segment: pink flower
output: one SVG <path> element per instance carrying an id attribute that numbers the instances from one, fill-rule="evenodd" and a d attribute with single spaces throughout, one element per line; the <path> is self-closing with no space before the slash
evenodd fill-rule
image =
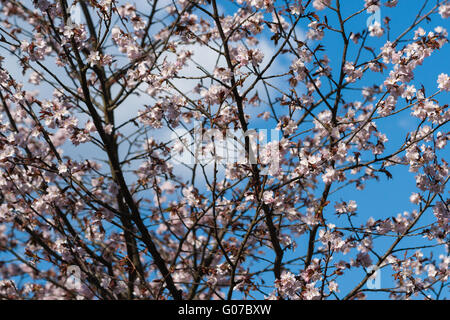
<path id="1" fill-rule="evenodd" d="M 365 0 L 365 7 L 367 8 L 367 12 L 369 13 L 373 13 L 379 10 L 379 0 Z"/>
<path id="2" fill-rule="evenodd" d="M 449 91 L 450 91 L 450 78 L 447 74 L 441 73 L 438 77 L 437 84 L 438 82 L 438 88 L 442 90 Z"/>
<path id="3" fill-rule="evenodd" d="M 416 193 L 413 193 L 410 197 L 410 199 L 409 197 L 411 203 L 418 204 L 420 203 L 421 198 L 420 194 Z"/>
<path id="4" fill-rule="evenodd" d="M 313 5 L 313 7 L 317 10 L 322 10 L 331 5 L 331 0 L 314 0 Z"/>
<path id="5" fill-rule="evenodd" d="M 280 279 L 275 285 L 281 292 L 291 298 L 295 298 L 296 296 L 296 292 L 301 289 L 301 282 L 296 279 L 295 275 L 290 272 L 286 271 L 284 271 L 281 275 Z"/>
<path id="6" fill-rule="evenodd" d="M 414 85 L 410 85 L 412 86 L 407 86 L 406 90 L 403 92 L 402 97 L 402 98 L 406 98 L 408 100 L 412 100 L 416 92 Z"/>
<path id="7" fill-rule="evenodd" d="M 374 23 L 370 25 L 368 29 L 370 34 L 370 36 L 375 37 L 380 37 L 383 35 L 384 31 L 379 22 L 374 22 Z"/>
<path id="8" fill-rule="evenodd" d="M 263 202 L 266 204 L 270 204 L 274 202 L 275 202 L 274 193 L 273 191 L 265 191 L 263 194 Z"/>
<path id="9" fill-rule="evenodd" d="M 450 17 L 450 3 L 445 3 L 441 5 L 439 9 L 439 14 L 443 17 L 441 18 L 446 18 Z"/>
<path id="10" fill-rule="evenodd" d="M 328 285 L 328 289 L 329 287 L 330 292 L 339 292 L 338 285 L 335 281 L 330 282 Z"/>
<path id="11" fill-rule="evenodd" d="M 333 182 L 336 178 L 336 171 L 332 168 L 327 168 L 325 172 L 322 176 L 322 179 L 324 183 L 329 183 Z"/>
<path id="12" fill-rule="evenodd" d="M 109 124 L 105 126 L 104 129 L 105 133 L 110 134 L 111 134 L 113 129 L 113 125 Z"/>
<path id="13" fill-rule="evenodd" d="M 362 77 L 363 73 L 361 68 L 356 69 L 354 63 L 350 62 L 346 62 L 343 69 L 344 73 L 348 75 L 345 80 L 351 83 L 352 83 L 356 81 L 356 79 L 360 79 Z"/>

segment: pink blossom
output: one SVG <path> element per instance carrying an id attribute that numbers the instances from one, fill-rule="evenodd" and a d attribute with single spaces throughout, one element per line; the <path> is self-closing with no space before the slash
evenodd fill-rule
<path id="1" fill-rule="evenodd" d="M 313 5 L 313 7 L 317 10 L 322 10 L 331 5 L 331 0 L 314 0 Z"/>
<path id="2" fill-rule="evenodd" d="M 437 82 L 438 84 L 438 88 L 442 90 L 449 91 L 450 91 L 450 78 L 447 74 L 441 73 L 438 78 Z"/>

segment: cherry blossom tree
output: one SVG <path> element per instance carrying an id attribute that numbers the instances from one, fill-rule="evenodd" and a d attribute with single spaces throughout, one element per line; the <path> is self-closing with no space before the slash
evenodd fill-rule
<path id="1" fill-rule="evenodd" d="M 226 0 L 150 0 L 131 3 L 117 0 L 0 0 L 0 299 L 363 299 L 382 293 L 393 299 L 440 299 L 449 295 L 449 202 L 446 187 L 449 176 L 446 125 L 450 118 L 447 105 L 450 78 L 443 70 L 433 75 L 433 84 L 414 77 L 417 68 L 447 46 L 450 1 L 414 1 L 418 9 L 407 11 L 409 24 L 400 28 L 390 13 L 402 0 Z M 406 168 L 417 183 L 409 199 L 416 209 L 396 215 L 386 203 L 384 216 L 370 216 L 359 210 L 355 194 L 373 180 L 386 185 L 395 179 L 394 168 Z M 242 138 L 230 138 L 239 145 L 240 161 L 218 158 L 217 139 L 204 139 L 200 145 L 190 143 L 198 131 L 202 132 L 243 132 Z M 381 124 L 401 117 L 410 119 L 417 125 L 399 140 L 391 141 L 389 132 L 382 132 Z M 281 137 L 267 140 L 260 131 L 277 129 Z M 384 286 L 367 286 L 380 271 L 383 276 Z M 198 151 L 210 160 L 185 160 Z M 371 194 L 371 202 L 381 202 L 379 195 Z"/>

